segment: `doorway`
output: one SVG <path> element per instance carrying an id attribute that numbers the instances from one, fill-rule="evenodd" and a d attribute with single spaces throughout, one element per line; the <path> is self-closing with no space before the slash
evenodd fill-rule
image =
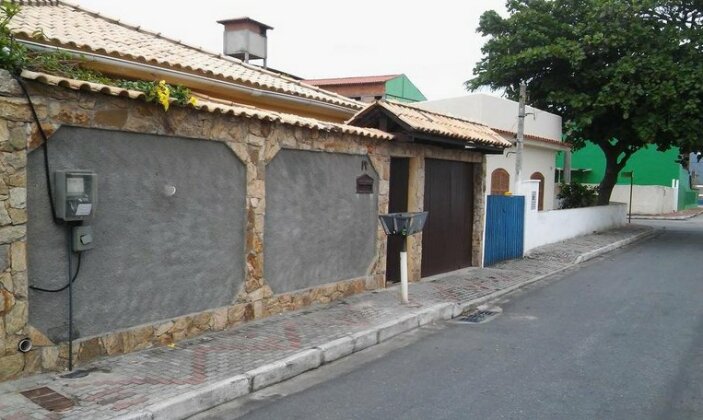
<path id="1" fill-rule="evenodd" d="M 470 266 L 472 261 L 473 211 L 473 186 L 474 164 L 462 162 L 432 159 L 425 159 L 425 178 L 424 209 L 429 212 L 427 221 L 423 230 L 422 243 L 422 258 L 421 273 L 422 277 L 451 271 Z"/>
<path id="2" fill-rule="evenodd" d="M 389 198 L 389 213 L 407 212 L 408 206 L 409 158 L 398 158 L 392 157 L 390 165 Z M 400 236 L 388 236 L 387 241 L 386 281 L 390 283 L 395 283 L 400 281 L 400 253 L 404 238 Z"/>

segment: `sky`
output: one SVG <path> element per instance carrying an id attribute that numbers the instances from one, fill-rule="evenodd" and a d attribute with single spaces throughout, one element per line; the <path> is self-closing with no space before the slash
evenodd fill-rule
<path id="1" fill-rule="evenodd" d="M 339 1 L 307 0 L 122 0 L 116 1 L 94 0 L 73 0 L 83 7 L 131 24 L 135 24 L 189 44 L 217 53 L 222 51 L 222 27 L 216 20 L 247 16 L 273 27 L 268 34 L 268 66 L 304 78 L 319 78 L 393 74 L 404 73 L 430 100 L 466 95 L 463 82 L 472 77 L 473 66 L 481 57 L 481 47 L 485 40 L 476 31 L 480 15 L 487 9 L 505 13 L 505 0 L 438 0 L 426 1 L 370 0 Z"/>

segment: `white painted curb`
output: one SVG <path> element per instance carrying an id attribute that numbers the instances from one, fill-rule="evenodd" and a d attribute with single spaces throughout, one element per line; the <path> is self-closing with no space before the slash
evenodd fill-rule
<path id="1" fill-rule="evenodd" d="M 260 366 L 249 371 L 180 395 L 148 407 L 144 410 L 118 417 L 124 420 L 184 419 L 198 413 L 269 386 L 279 383 L 313 369 L 388 340 L 398 335 L 439 320 L 447 320 L 458 316 L 469 307 L 476 306 L 492 300 L 613 250 L 654 235 L 658 231 L 653 229 L 578 256 L 573 263 L 559 269 L 470 301 L 455 303 L 439 303 L 419 310 L 383 324 L 375 326 L 294 354 L 286 358 Z"/>

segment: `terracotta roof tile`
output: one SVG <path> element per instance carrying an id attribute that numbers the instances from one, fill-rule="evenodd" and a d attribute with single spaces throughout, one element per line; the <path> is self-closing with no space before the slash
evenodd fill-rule
<path id="1" fill-rule="evenodd" d="M 347 122 L 352 124 L 375 107 L 381 107 L 391 113 L 414 130 L 426 134 L 473 142 L 481 144 L 503 148 L 512 147 L 511 143 L 487 126 L 479 123 L 422 109 L 401 103 L 382 100 L 370 105 Z"/>
<path id="2" fill-rule="evenodd" d="M 208 100 L 200 99 L 197 105 L 186 105 L 204 112 L 216 113 L 280 123 L 286 125 L 306 128 L 329 132 L 334 132 L 354 135 L 381 140 L 393 140 L 393 135 L 376 129 L 362 128 L 344 124 L 324 122 L 311 118 L 301 117 L 296 115 L 265 110 L 259 108 L 238 104 L 231 102 L 227 104 Z M 49 85 L 62 87 L 74 90 L 90 91 L 107 95 L 124 97 L 136 100 L 145 100 L 145 93 L 117 87 L 94 83 L 25 70 L 21 74 L 23 78 Z"/>
<path id="3" fill-rule="evenodd" d="M 353 111 L 363 108 L 363 104 L 332 92 L 329 92 L 268 70 L 244 63 L 239 60 L 219 54 L 207 52 L 200 48 L 187 45 L 135 26 L 128 25 L 75 5 L 54 1 L 20 1 L 21 9 L 10 25 L 13 32 L 18 38 L 64 48 L 74 49 L 140 63 L 156 65 L 179 70 L 183 70 L 232 83 L 319 101 L 348 108 Z M 44 40 L 38 40 L 31 35 L 41 29 L 44 35 Z"/>

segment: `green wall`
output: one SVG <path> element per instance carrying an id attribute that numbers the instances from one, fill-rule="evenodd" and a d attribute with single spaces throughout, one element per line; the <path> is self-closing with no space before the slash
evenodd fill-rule
<path id="1" fill-rule="evenodd" d="M 658 185 L 670 187 L 673 179 L 679 179 L 681 166 L 676 162 L 679 152 L 678 148 L 672 148 L 663 152 L 657 151 L 655 146 L 647 146 L 631 156 L 623 171 L 634 171 L 635 185 Z M 572 153 L 572 180 L 581 183 L 598 184 L 602 180 L 605 170 L 605 157 L 600 147 L 592 143 L 588 143 L 585 147 Z M 563 154 L 561 151 L 557 156 L 557 167 L 563 167 Z M 629 179 L 618 177 L 617 184 L 629 184 Z M 585 169 L 589 171 L 579 171 Z"/>
<path id="2" fill-rule="evenodd" d="M 675 147 L 662 152 L 658 151 L 655 146 L 647 146 L 634 154 L 629 160 L 622 172 L 629 171 L 634 171 L 634 185 L 655 185 L 671 187 L 674 179 L 679 179 L 678 210 L 698 207 L 698 191 L 691 189 L 689 174 L 676 160 L 679 154 L 679 149 Z M 587 184 L 598 184 L 602 180 L 605 170 L 605 157 L 601 149 L 593 143 L 588 143 L 585 147 L 572 153 L 572 181 Z M 563 168 L 563 152 L 558 152 L 555 166 Z M 631 179 L 619 176 L 617 184 L 629 184 Z"/>
<path id="3" fill-rule="evenodd" d="M 413 83 L 404 75 L 401 75 L 393 79 L 387 81 L 385 87 L 387 99 L 403 102 L 412 102 L 425 101 L 427 99 Z"/>

